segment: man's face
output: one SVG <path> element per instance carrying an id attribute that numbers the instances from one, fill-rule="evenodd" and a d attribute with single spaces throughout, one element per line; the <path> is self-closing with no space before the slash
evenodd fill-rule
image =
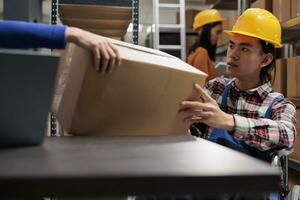
<path id="1" fill-rule="evenodd" d="M 234 34 L 229 42 L 229 46 L 227 52 L 227 70 L 226 72 L 229 76 L 238 78 L 239 79 L 244 79 L 255 78 L 259 77 L 260 71 L 263 66 L 264 55 L 262 52 L 262 48 L 259 39 L 252 37 L 238 34 Z"/>

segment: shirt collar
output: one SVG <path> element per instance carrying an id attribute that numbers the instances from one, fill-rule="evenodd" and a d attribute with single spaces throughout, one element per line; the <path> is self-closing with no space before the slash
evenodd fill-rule
<path id="1" fill-rule="evenodd" d="M 263 99 L 267 97 L 269 93 L 273 91 L 270 81 L 268 81 L 261 85 L 255 88 L 243 91 L 242 91 L 236 87 L 235 83 L 236 82 L 232 81 L 232 85 L 235 90 L 239 93 L 245 93 L 250 95 L 254 93 L 256 93 Z"/>

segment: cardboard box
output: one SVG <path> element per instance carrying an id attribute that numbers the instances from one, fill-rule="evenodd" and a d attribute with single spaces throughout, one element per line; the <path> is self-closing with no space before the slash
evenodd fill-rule
<path id="1" fill-rule="evenodd" d="M 296 109 L 296 117 L 297 121 L 296 124 L 296 129 L 299 134 L 300 132 L 300 109 Z M 299 140 L 298 138 L 299 141 L 297 142 L 300 142 L 300 136 L 298 133 Z M 299 152 L 300 150 L 300 144 L 299 146 Z M 300 162 L 300 159 L 299 160 Z"/>
<path id="2" fill-rule="evenodd" d="M 291 0 L 291 18 L 294 18 L 300 16 L 300 0 Z"/>
<path id="3" fill-rule="evenodd" d="M 56 90 L 53 102 L 52 109 L 62 127 L 70 133 L 77 135 L 89 134 L 108 135 L 167 135 L 186 134 L 188 129 L 186 125 L 181 119 L 178 112 L 180 102 L 192 96 L 194 92 L 193 87 L 194 83 L 204 84 L 206 74 L 187 64 L 179 59 L 157 50 L 150 49 L 118 41 L 112 40 L 117 47 L 123 60 L 121 65 L 111 74 L 103 74 L 99 73 L 93 68 L 91 54 L 90 52 L 76 46 L 68 46 L 66 52 L 65 56 L 61 58 L 60 65 L 60 73 L 57 78 L 56 85 Z"/>
<path id="4" fill-rule="evenodd" d="M 272 0 L 258 0 L 254 1 L 251 5 L 251 8 L 260 8 L 265 9 L 271 12 L 272 12 L 272 7 L 273 9 L 272 2 L 273 4 Z"/>
<path id="5" fill-rule="evenodd" d="M 300 61 L 300 56 L 296 56 L 298 57 L 292 57 L 287 59 L 287 97 L 300 97 L 300 78 L 299 80 L 300 74 L 300 65 L 299 67 Z"/>
<path id="6" fill-rule="evenodd" d="M 228 28 L 228 30 L 232 30 L 233 26 L 238 18 L 239 16 L 237 11 L 232 12 L 230 15 L 229 15 L 227 19 L 228 19 L 228 22 L 227 27 L 225 26 L 224 28 Z"/>
<path id="7" fill-rule="evenodd" d="M 80 19 L 95 19 L 118 20 L 131 19 L 132 17 L 132 8 L 130 7 L 126 7 L 104 6 L 91 5 L 75 4 L 59 4 L 59 14 L 61 18 Z"/>
<path id="8" fill-rule="evenodd" d="M 290 159 L 296 162 L 300 163 L 300 137 L 298 136 L 297 135 L 296 140 L 294 146 L 294 151 L 289 155 L 289 159 Z"/>
<path id="9" fill-rule="evenodd" d="M 273 0 L 273 14 L 277 17 L 280 22 L 283 22 L 290 19 L 291 17 L 291 1 L 289 0 Z"/>
<path id="10" fill-rule="evenodd" d="M 190 10 L 186 10 L 185 13 L 185 20 L 186 28 L 192 28 L 193 26 L 194 18 L 199 11 L 200 13 L 200 10 L 188 9 Z M 176 21 L 178 25 L 180 22 L 179 13 L 178 11 L 176 14 Z"/>
<path id="11" fill-rule="evenodd" d="M 197 40 L 199 36 L 197 35 L 187 35 L 186 38 L 186 49 L 187 55 L 189 51 L 192 46 Z"/>
<path id="12" fill-rule="evenodd" d="M 59 7 L 60 20 L 61 20 L 63 24 L 70 26 L 78 27 L 83 29 L 103 36 L 120 38 L 124 36 L 130 23 L 132 19 L 132 7 L 125 7 L 103 6 L 89 5 L 67 4 L 60 4 Z"/>
<path id="13" fill-rule="evenodd" d="M 281 93 L 285 96 L 286 96 L 287 84 L 287 63 L 286 59 L 277 59 L 275 64 L 276 66 L 276 70 L 275 79 L 273 85 L 273 89 L 277 92 Z"/>
<path id="14" fill-rule="evenodd" d="M 235 11 L 231 12 L 230 12 L 229 16 L 227 18 L 227 24 L 223 24 L 223 30 L 232 30 L 233 26 L 235 23 L 238 17 L 238 13 Z M 221 46 L 226 45 L 229 43 L 230 37 L 229 35 L 223 32 L 222 32 L 221 36 L 220 36 L 218 41 L 217 46 Z"/>
<path id="15" fill-rule="evenodd" d="M 290 159 L 299 163 L 300 163 L 300 138 L 299 134 L 296 138 L 296 140 L 294 146 L 294 150 L 292 154 L 290 154 L 289 159 Z M 296 127 L 298 134 L 300 131 L 300 109 L 296 109 L 296 118 L 297 120 Z"/>

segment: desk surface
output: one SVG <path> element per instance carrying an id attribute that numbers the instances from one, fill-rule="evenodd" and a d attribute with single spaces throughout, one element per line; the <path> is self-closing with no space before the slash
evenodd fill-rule
<path id="1" fill-rule="evenodd" d="M 206 194 L 213 193 L 234 192 L 273 191 L 278 189 L 279 177 L 279 171 L 268 164 L 248 156 L 202 139 L 197 140 L 189 136 L 171 136 L 169 137 L 108 137 L 101 138 L 87 137 L 69 137 L 47 138 L 42 146 L 6 149 L 0 149 L 0 195 L 5 196 L 17 194 L 24 196 L 28 195 L 35 196 L 83 196 L 151 194 L 168 194 L 191 193 Z"/>

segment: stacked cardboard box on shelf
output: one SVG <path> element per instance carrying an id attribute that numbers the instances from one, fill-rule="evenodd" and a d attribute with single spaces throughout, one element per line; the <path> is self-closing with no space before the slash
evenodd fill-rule
<path id="1" fill-rule="evenodd" d="M 294 151 L 289 155 L 289 159 L 295 162 L 300 163 L 300 135 L 299 137 L 300 129 L 300 123 L 298 123 L 300 122 L 296 123 L 296 127 L 298 134 L 296 137 L 296 140 L 294 146 Z M 296 119 L 300 119 L 300 109 L 297 109 L 296 112 Z"/>
<path id="2" fill-rule="evenodd" d="M 299 66 L 300 60 L 300 56 L 296 56 L 298 57 L 292 57 L 287 59 L 287 97 L 299 101 L 300 93 L 300 83 L 299 79 L 300 75 L 300 64 Z M 297 103 L 295 103 L 296 107 L 297 107 L 296 112 L 296 118 L 298 121 L 298 123 L 296 123 L 296 127 L 298 134 L 297 138 L 296 136 L 296 141 L 294 145 L 294 149 L 293 153 L 288 158 L 296 162 L 300 163 L 300 138 L 299 134 L 300 130 L 300 122 L 299 124 L 300 116 L 300 105 Z"/>
<path id="3" fill-rule="evenodd" d="M 59 7 L 60 20 L 65 24 L 71 26 L 78 27 L 91 32 L 101 35 L 109 37 L 117 38 L 119 39 L 123 37 L 127 30 L 127 28 L 132 19 L 132 7 L 124 7 L 104 6 L 92 5 L 64 4 L 60 4 Z"/>
<path id="4" fill-rule="evenodd" d="M 285 96 L 286 96 L 287 84 L 287 60 L 285 59 L 277 59 L 275 64 L 276 66 L 276 73 L 274 81 L 273 86 L 274 91 L 281 93 Z"/>
<path id="5" fill-rule="evenodd" d="M 291 0 L 291 18 L 294 18 L 300 16 L 300 0 Z"/>
<path id="6" fill-rule="evenodd" d="M 291 1 L 289 0 L 273 0 L 273 14 L 278 18 L 280 22 L 283 22 L 290 19 L 291 17 Z"/>
<path id="7" fill-rule="evenodd" d="M 272 2 L 273 4 L 272 0 L 257 0 L 255 1 L 251 4 L 251 8 L 260 8 L 265 9 L 271 12 L 272 12 Z"/>
<path id="8" fill-rule="evenodd" d="M 226 18 L 228 23 L 223 25 L 223 30 L 231 30 L 238 17 L 238 15 L 237 11 L 231 11 L 227 18 Z M 217 47 L 218 46 L 220 46 L 228 44 L 230 38 L 229 35 L 223 32 L 220 37 L 218 41 Z"/>
<path id="9" fill-rule="evenodd" d="M 187 9 L 185 12 L 185 20 L 186 20 L 185 22 L 186 28 L 192 28 L 193 26 L 194 17 L 195 17 L 198 12 L 200 12 L 200 10 L 191 9 Z M 179 13 L 178 11 L 176 14 L 176 21 L 178 25 L 180 22 Z"/>
<path id="10" fill-rule="evenodd" d="M 186 49 L 187 55 L 189 51 L 193 44 L 197 41 L 198 37 L 198 35 L 187 35 L 186 38 Z"/>
<path id="11" fill-rule="evenodd" d="M 198 12 L 200 12 L 200 10 L 191 9 L 187 9 L 185 13 L 186 15 L 185 19 L 187 20 L 185 22 L 187 31 L 188 31 L 192 30 L 193 26 L 194 17 L 195 17 Z M 196 41 L 198 37 L 197 35 L 191 34 L 187 34 L 186 37 L 186 51 L 188 55 L 189 50 L 191 47 Z M 177 23 L 178 25 L 180 21 L 179 16 L 179 12 L 177 12 Z"/>
<path id="12" fill-rule="evenodd" d="M 299 67 L 300 60 L 300 56 L 296 56 L 298 57 L 292 57 L 287 59 L 287 97 L 300 97 L 300 78 L 299 80 L 300 74 L 300 65 Z"/>

